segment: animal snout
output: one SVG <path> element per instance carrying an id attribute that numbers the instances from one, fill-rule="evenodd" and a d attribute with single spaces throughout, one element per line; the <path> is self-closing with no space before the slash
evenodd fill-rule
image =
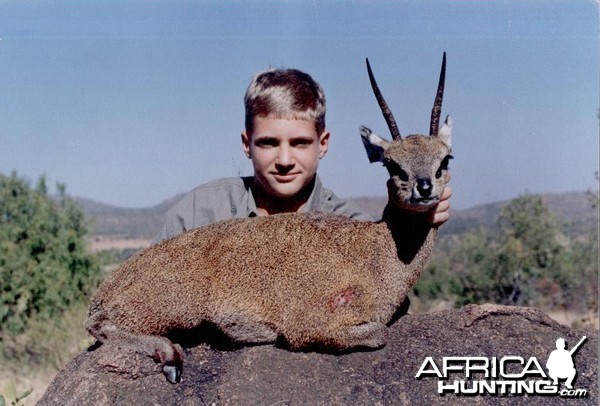
<path id="1" fill-rule="evenodd" d="M 416 190 L 420 196 L 420 197 L 425 198 L 429 198 L 432 194 L 433 190 L 433 186 L 431 180 L 428 178 L 419 178 L 421 179 L 417 179 Z"/>

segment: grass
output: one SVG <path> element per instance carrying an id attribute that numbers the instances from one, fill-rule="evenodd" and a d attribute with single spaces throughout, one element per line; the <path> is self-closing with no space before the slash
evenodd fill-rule
<path id="1" fill-rule="evenodd" d="M 4 391 L 5 395 L 0 395 L 0 406 L 10 405 L 15 406 L 25 405 L 25 400 L 33 391 L 33 389 L 26 390 L 25 392 L 18 392 L 16 386 L 15 382 L 10 382 L 4 387 Z"/>
<path id="2" fill-rule="evenodd" d="M 52 320 L 38 321 L 33 321 L 26 333 L 14 337 L 4 336 L 0 342 L 2 349 L 0 356 L 0 363 L 3 367 L 0 371 L 0 406 L 7 405 L 33 405 L 39 400 L 54 377 L 62 368 L 82 350 L 94 342 L 83 327 L 83 322 L 86 316 L 87 304 L 77 304 L 70 309 L 60 318 Z"/>

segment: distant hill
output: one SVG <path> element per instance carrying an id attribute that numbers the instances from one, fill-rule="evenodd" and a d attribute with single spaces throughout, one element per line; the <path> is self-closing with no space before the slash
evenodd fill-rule
<path id="1" fill-rule="evenodd" d="M 167 210 L 183 195 L 178 195 L 155 206 L 147 208 L 120 208 L 80 198 L 75 199 L 82 207 L 87 218 L 92 221 L 92 236 L 97 237 L 133 238 L 152 239 L 159 231 L 164 221 Z M 541 195 L 545 203 L 564 227 L 566 233 L 573 237 L 583 234 L 591 226 L 598 225 L 598 210 L 592 209 L 589 197 L 583 192 L 576 193 L 550 194 Z M 442 236 L 462 233 L 470 229 L 482 227 L 493 231 L 496 227 L 496 221 L 501 209 L 510 201 L 506 201 L 477 206 L 469 209 L 452 211 L 451 218 L 441 229 Z M 388 199 L 382 197 L 363 197 L 351 199 L 375 217 L 380 217 L 382 210 Z"/>
<path id="2" fill-rule="evenodd" d="M 551 194 L 541 194 L 542 201 L 554 215 L 565 233 L 570 237 L 576 238 L 582 235 L 587 235 L 591 227 L 598 225 L 598 209 L 593 208 L 589 196 L 584 192 L 575 192 L 571 193 Z M 472 208 L 453 212 L 450 221 L 440 229 L 440 236 L 465 233 L 467 230 L 481 227 L 494 232 L 497 227 L 497 220 L 502 208 L 511 201 L 506 201 L 476 206 Z"/>
<path id="3" fill-rule="evenodd" d="M 87 219 L 91 222 L 91 232 L 92 236 L 100 236 L 104 237 L 153 239 L 158 233 L 164 221 L 168 209 L 183 196 L 178 195 L 155 206 L 147 208 L 124 208 L 108 205 L 83 198 L 73 198 L 83 209 Z"/>
<path id="4" fill-rule="evenodd" d="M 593 209 L 588 195 L 584 192 L 576 192 L 572 193 L 550 194 L 540 194 L 543 201 L 556 218 L 566 234 L 571 237 L 577 237 L 581 235 L 586 235 L 590 228 L 598 225 L 598 209 Z M 498 202 L 476 206 L 472 208 L 463 210 L 452 210 L 450 219 L 440 230 L 440 236 L 460 234 L 472 229 L 483 228 L 492 232 L 496 230 L 498 217 L 503 207 L 511 201 L 510 200 Z M 352 199 L 374 217 L 379 218 L 388 198 L 363 197 Z"/>

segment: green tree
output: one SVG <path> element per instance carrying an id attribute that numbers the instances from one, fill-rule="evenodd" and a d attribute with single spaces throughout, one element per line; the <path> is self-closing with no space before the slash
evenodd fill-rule
<path id="1" fill-rule="evenodd" d="M 425 299 L 439 299 L 452 300 L 458 305 L 487 302 L 535 306 L 547 309 L 554 308 L 569 308 L 584 313 L 598 309 L 597 293 L 598 289 L 599 231 L 598 221 L 589 225 L 589 231 L 582 228 L 583 234 L 570 239 L 561 231 L 564 226 L 558 222 L 539 196 L 526 195 L 513 200 L 503 208 L 497 220 L 497 229 L 489 230 L 481 229 L 468 231 L 443 242 L 435 253 L 431 263 L 416 287 L 415 293 Z M 592 201 L 591 209 L 598 213 L 597 201 Z"/>
<path id="2" fill-rule="evenodd" d="M 599 273 L 599 249 L 600 245 L 599 238 L 599 226 L 597 222 L 595 224 L 591 224 L 586 238 L 579 238 L 572 242 L 568 255 L 564 262 L 565 276 L 562 280 L 564 287 L 564 301 L 580 313 L 585 313 L 591 310 L 598 312 Z M 597 211 L 598 207 L 592 208 Z"/>
<path id="3" fill-rule="evenodd" d="M 82 210 L 66 196 L 64 185 L 58 185 L 58 198 L 52 198 L 48 193 L 45 178 L 41 177 L 35 189 L 13 172 L 10 176 L 0 175 L 0 345 L 3 334 L 16 334 L 24 331 L 31 319 L 44 319 L 59 316 L 72 305 L 85 300 L 97 285 L 100 274 L 96 261 L 86 252 L 85 237 L 87 231 Z"/>
<path id="4" fill-rule="evenodd" d="M 568 295 L 574 288 L 573 266 L 569 267 L 571 255 L 571 242 L 562 234 L 559 224 L 539 196 L 522 196 L 515 199 L 503 208 L 497 220 L 499 231 L 491 234 L 482 229 L 467 232 L 456 239 L 447 252 L 449 273 L 452 277 L 450 287 L 457 304 L 492 302 L 506 304 L 552 306 L 564 305 L 568 300 Z M 580 257 L 580 262 L 586 260 Z"/>
<path id="5" fill-rule="evenodd" d="M 565 268 L 565 261 L 568 255 L 569 241 L 562 233 L 558 222 L 539 196 L 526 195 L 515 199 L 502 210 L 498 222 L 502 233 L 500 237 L 497 249 L 495 266 L 499 267 L 499 273 L 506 275 L 512 274 L 514 279 L 513 289 L 510 298 L 502 298 L 503 302 L 519 304 L 540 304 L 554 306 L 563 304 L 563 294 L 568 288 L 569 276 Z M 546 295 L 547 303 L 539 303 L 545 298 L 540 295 Z"/>
<path id="6" fill-rule="evenodd" d="M 501 302 L 512 293 L 513 280 L 512 275 L 503 271 L 499 265 L 511 257 L 499 256 L 496 251 L 494 241 L 484 229 L 479 229 L 466 232 L 456 240 L 451 249 L 449 257 L 450 274 L 454 276 L 454 281 L 450 287 L 458 305 L 463 305 L 468 303 L 493 302 Z"/>

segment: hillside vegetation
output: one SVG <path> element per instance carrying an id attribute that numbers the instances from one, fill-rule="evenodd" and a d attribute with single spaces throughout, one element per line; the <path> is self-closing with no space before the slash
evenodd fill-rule
<path id="1" fill-rule="evenodd" d="M 40 396 L 55 371 L 62 367 L 85 345 L 82 324 L 89 298 L 103 276 L 97 258 L 87 252 L 85 239 L 87 232 L 83 211 L 66 194 L 64 185 L 57 185 L 58 196 L 50 197 L 45 179 L 41 177 L 36 186 L 32 188 L 26 180 L 13 173 L 7 176 L 0 174 L 0 366 L 0 404 L 20 405 Z"/>

